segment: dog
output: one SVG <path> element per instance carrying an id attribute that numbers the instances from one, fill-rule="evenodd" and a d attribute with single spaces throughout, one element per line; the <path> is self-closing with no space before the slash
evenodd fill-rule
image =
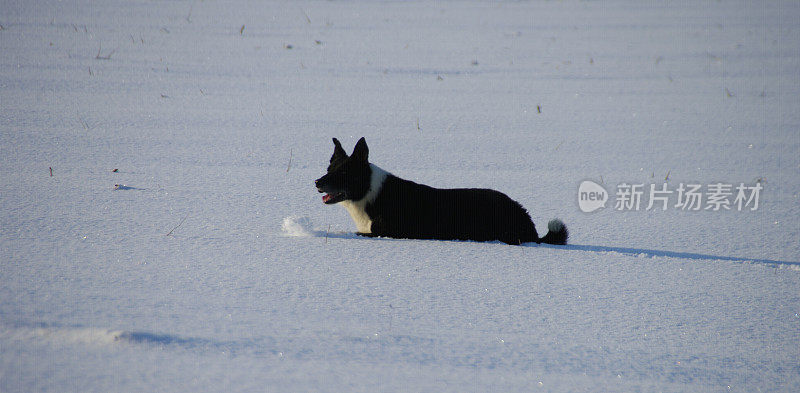
<path id="1" fill-rule="evenodd" d="M 562 220 L 555 219 L 548 222 L 548 233 L 540 238 L 526 209 L 503 193 L 489 189 L 439 189 L 399 178 L 369 162 L 367 144 L 363 136 L 355 146 L 352 154 L 348 156 L 337 139 L 333 138 L 334 149 L 326 174 L 314 182 L 318 191 L 325 194 L 321 199 L 326 205 L 340 204 L 347 210 L 356 225 L 359 235 L 370 237 L 382 237 L 416 239 L 496 241 L 514 245 L 532 242 L 565 245 L 569 235 Z"/>

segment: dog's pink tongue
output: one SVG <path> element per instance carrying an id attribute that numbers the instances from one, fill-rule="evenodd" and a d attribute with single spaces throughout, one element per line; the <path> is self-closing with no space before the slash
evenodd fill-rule
<path id="1" fill-rule="evenodd" d="M 324 203 L 329 201 L 332 197 L 330 194 L 326 194 L 324 195 L 323 195 L 322 199 Z"/>

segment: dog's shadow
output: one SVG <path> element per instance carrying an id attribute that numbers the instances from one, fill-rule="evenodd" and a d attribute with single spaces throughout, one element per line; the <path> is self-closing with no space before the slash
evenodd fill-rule
<path id="1" fill-rule="evenodd" d="M 696 253 L 636 248 L 589 245 L 572 244 L 562 245 L 539 244 L 533 243 L 527 243 L 522 245 L 524 247 L 543 247 L 556 249 L 569 250 L 592 252 L 613 252 L 629 256 L 650 258 L 659 257 L 665 257 L 687 259 L 701 261 L 726 261 L 748 263 L 755 263 L 778 266 L 790 267 L 796 269 L 800 269 L 800 262 L 784 261 L 768 259 L 725 256 Z M 366 237 L 355 233 L 337 232 L 328 234 L 329 238 L 350 239 L 371 239 L 397 241 L 406 239 L 398 239 L 378 237 Z M 325 236 L 323 231 L 319 236 Z M 498 241 L 492 243 L 504 244 Z"/>
<path id="2" fill-rule="evenodd" d="M 656 257 L 664 257 L 677 258 L 701 261 L 726 261 L 748 263 L 756 263 L 777 266 L 789 267 L 795 269 L 800 269 L 800 262 L 784 261 L 769 259 L 725 256 L 697 253 L 635 248 L 576 244 L 558 245 L 527 243 L 520 246 L 523 247 L 542 247 L 565 250 L 569 250 L 591 252 L 613 252 L 628 256 L 651 258 Z M 408 239 L 398 239 L 382 237 L 369 237 L 350 232 L 311 230 L 309 234 L 310 236 L 327 238 L 332 239 L 367 239 L 379 241 L 402 241 Z M 498 241 L 491 243 L 504 244 Z"/>
<path id="3" fill-rule="evenodd" d="M 541 247 L 581 251 L 602 252 L 613 252 L 625 255 L 650 258 L 657 257 L 667 257 L 696 260 L 721 261 L 726 261 L 750 263 L 757 263 L 778 266 L 792 267 L 796 269 L 800 268 L 800 262 L 785 261 L 766 259 L 712 255 L 697 253 L 633 248 L 590 245 L 570 244 L 565 245 L 531 244 L 526 246 Z"/>

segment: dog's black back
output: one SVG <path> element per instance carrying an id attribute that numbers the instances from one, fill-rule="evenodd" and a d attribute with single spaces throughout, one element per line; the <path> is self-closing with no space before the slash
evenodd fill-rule
<path id="1" fill-rule="evenodd" d="M 389 175 L 384 182 L 380 192 L 372 204 L 367 204 L 366 211 L 372 219 L 372 234 L 379 236 L 426 239 L 492 241 L 498 240 L 511 244 L 539 241 L 535 227 L 528 214 L 522 206 L 504 194 L 497 191 L 486 189 L 438 189 Z"/>

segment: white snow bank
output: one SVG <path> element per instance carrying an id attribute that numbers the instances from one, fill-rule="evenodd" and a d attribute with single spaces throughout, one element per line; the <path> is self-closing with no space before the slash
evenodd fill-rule
<path id="1" fill-rule="evenodd" d="M 111 344 L 123 340 L 131 335 L 123 331 L 89 327 L 50 327 L 38 326 L 36 327 L 0 327 L 0 339 L 5 340 L 28 341 L 26 340 L 39 341 L 44 341 L 56 344 L 62 343 L 67 344 L 97 344 L 102 345 Z"/>
<path id="2" fill-rule="evenodd" d="M 317 231 L 313 230 L 313 225 L 309 217 L 303 217 L 292 216 L 283 218 L 282 229 L 285 234 L 289 236 L 297 236 L 301 237 L 316 236 Z"/>

